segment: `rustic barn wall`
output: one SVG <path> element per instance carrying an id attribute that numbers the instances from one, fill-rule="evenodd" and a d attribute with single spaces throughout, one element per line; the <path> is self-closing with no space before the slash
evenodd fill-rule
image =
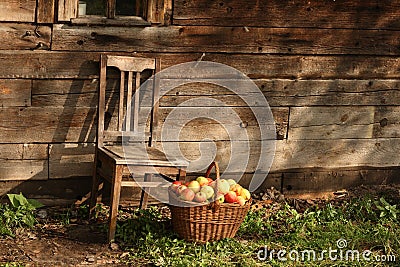
<path id="1" fill-rule="evenodd" d="M 400 115 L 400 1 L 367 0 L 363 1 L 314 1 L 174 0 L 171 26 L 91 26 L 71 24 L 68 18 L 77 12 L 68 7 L 76 1 L 3 1 L 0 5 L 0 34 L 2 38 L 0 49 L 0 176 L 2 193 L 23 191 L 30 196 L 41 198 L 51 203 L 60 203 L 82 197 L 89 192 L 94 149 L 99 55 L 104 52 L 162 58 L 162 68 L 200 59 L 223 63 L 238 69 L 254 80 L 271 105 L 277 128 L 277 149 L 271 172 L 263 187 L 276 186 L 287 194 L 335 190 L 350 186 L 365 184 L 399 182 Z M 224 102 L 249 122 L 248 131 L 253 140 L 251 144 L 252 152 L 244 184 L 256 169 L 259 134 L 251 113 L 235 95 L 219 87 L 192 85 L 173 89 L 160 102 L 160 124 L 173 108 L 187 100 L 199 96 L 209 96 Z M 198 143 L 204 136 L 215 140 L 218 151 L 217 159 L 225 166 L 229 148 L 225 131 L 213 122 L 201 120 L 188 125 L 181 134 L 182 150 L 191 157 L 199 156 Z M 115 105 L 110 87 L 109 105 L 111 111 Z M 215 129 L 210 136 L 203 133 L 209 128 Z"/>

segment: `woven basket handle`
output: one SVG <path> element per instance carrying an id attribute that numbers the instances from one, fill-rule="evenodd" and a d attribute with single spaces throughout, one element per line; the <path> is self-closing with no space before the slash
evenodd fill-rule
<path id="1" fill-rule="evenodd" d="M 209 166 L 206 172 L 205 177 L 208 178 L 213 168 L 215 167 L 216 179 L 217 184 L 219 182 L 220 174 L 219 166 L 217 162 L 213 161 Z M 220 205 L 219 201 L 216 200 L 211 203 L 210 208 L 214 211 L 212 212 L 216 212 L 219 210 L 220 206 Z M 216 195 L 218 190 L 217 189 L 218 186 L 217 185 L 215 189 L 215 193 L 214 198 Z"/>
<path id="2" fill-rule="evenodd" d="M 216 177 L 216 179 L 219 179 L 220 177 L 220 173 L 219 166 L 217 162 L 213 161 L 209 166 L 206 172 L 205 177 L 208 178 L 213 168 L 214 167 L 215 167 Z"/>

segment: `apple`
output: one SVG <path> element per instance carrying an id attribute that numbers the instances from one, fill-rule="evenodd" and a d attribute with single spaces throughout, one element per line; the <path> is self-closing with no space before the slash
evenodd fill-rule
<path id="1" fill-rule="evenodd" d="M 206 201 L 207 199 L 207 197 L 205 193 L 203 192 L 197 192 L 194 197 L 194 201 L 201 203 Z"/>
<path id="2" fill-rule="evenodd" d="M 176 193 L 177 189 L 180 185 L 181 185 L 183 184 L 179 181 L 174 181 L 171 185 L 170 187 L 172 191 Z"/>
<path id="3" fill-rule="evenodd" d="M 230 186 L 237 184 L 237 182 L 233 179 L 227 179 L 227 183 L 228 182 Z"/>
<path id="4" fill-rule="evenodd" d="M 213 197 L 214 193 L 214 188 L 208 185 L 204 185 L 206 186 L 201 187 L 200 192 L 206 193 L 204 194 L 208 197 L 206 198 L 209 199 Z"/>
<path id="5" fill-rule="evenodd" d="M 207 185 L 209 182 L 207 178 L 203 176 L 198 176 L 196 180 L 200 185 L 201 186 Z"/>
<path id="6" fill-rule="evenodd" d="M 246 202 L 247 201 L 243 198 L 245 197 L 239 196 L 237 196 L 237 203 L 238 201 L 239 205 L 244 206 Z"/>
<path id="7" fill-rule="evenodd" d="M 223 179 L 219 179 L 217 182 L 217 185 L 218 191 L 224 194 L 228 193 L 230 190 L 230 186 L 227 180 Z"/>
<path id="8" fill-rule="evenodd" d="M 224 203 L 225 199 L 224 194 L 220 192 L 217 194 L 217 196 L 216 200 L 220 203 Z"/>
<path id="9" fill-rule="evenodd" d="M 199 192 L 200 190 L 200 185 L 198 181 L 194 180 L 190 182 L 189 183 L 187 187 L 190 189 L 195 193 Z"/>
<path id="10" fill-rule="evenodd" d="M 241 195 L 242 189 L 244 189 L 240 186 L 242 185 L 236 184 L 234 185 L 233 185 L 230 187 L 230 191 L 232 191 L 236 192 L 237 196 Z"/>
<path id="11" fill-rule="evenodd" d="M 181 195 L 184 190 L 188 188 L 184 185 L 181 185 L 177 187 L 176 192 L 177 195 Z"/>
<path id="12" fill-rule="evenodd" d="M 243 188 L 242 189 L 240 196 L 242 196 L 245 200 L 249 200 L 251 198 L 251 194 L 250 193 L 247 189 Z"/>
<path id="13" fill-rule="evenodd" d="M 191 189 L 187 188 L 185 189 L 184 189 L 180 195 L 180 198 L 183 200 L 188 201 L 192 201 L 194 199 L 195 195 L 195 194 Z"/>
<path id="14" fill-rule="evenodd" d="M 235 203 L 237 200 L 237 196 L 235 192 L 233 191 L 229 191 L 228 193 L 224 195 L 225 201 L 228 203 Z"/>

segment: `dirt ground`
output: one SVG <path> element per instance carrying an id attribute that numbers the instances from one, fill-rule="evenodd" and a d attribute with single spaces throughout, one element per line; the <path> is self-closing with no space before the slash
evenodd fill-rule
<path id="1" fill-rule="evenodd" d="M 62 218 L 53 216 L 56 213 L 60 214 L 60 211 L 55 208 L 49 208 L 45 210 L 45 218 L 39 219 L 39 224 L 33 229 L 23 229 L 17 233 L 15 237 L 0 237 L 0 263 L 15 262 L 22 263 L 27 266 L 125 266 L 120 259 L 125 255 L 117 244 L 107 244 L 105 230 L 102 231 L 98 224 L 92 225 L 85 219 L 74 219 L 71 217 L 68 224 L 64 223 Z M 400 203 L 400 186 L 377 186 L 373 187 L 359 187 L 347 191 L 337 192 L 334 198 L 329 200 L 321 199 L 285 199 L 297 209 L 301 211 L 312 205 L 323 205 L 328 202 L 337 204 L 350 198 L 361 196 L 366 194 L 377 195 L 384 195 Z M 267 205 L 275 201 L 282 201 L 283 197 L 279 196 L 279 192 L 273 191 L 274 196 L 270 196 L 266 193 L 262 196 L 258 196 L 258 200 L 254 201 L 253 207 Z"/>

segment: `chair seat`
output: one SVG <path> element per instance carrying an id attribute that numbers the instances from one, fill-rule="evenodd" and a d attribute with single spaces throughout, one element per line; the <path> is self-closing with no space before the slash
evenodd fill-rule
<path id="1" fill-rule="evenodd" d="M 116 145 L 100 147 L 98 148 L 115 160 L 116 164 L 136 165 L 147 166 L 179 167 L 187 167 L 189 162 L 171 157 L 167 157 L 164 152 L 154 147 L 146 147 L 143 145 L 137 145 L 133 144 L 128 146 Z"/>

